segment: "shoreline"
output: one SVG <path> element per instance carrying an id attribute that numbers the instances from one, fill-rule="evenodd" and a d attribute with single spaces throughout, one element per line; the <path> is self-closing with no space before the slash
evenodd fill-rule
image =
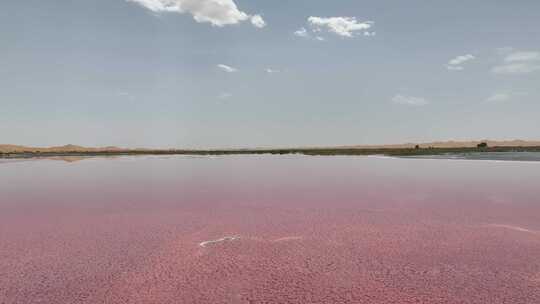
<path id="1" fill-rule="evenodd" d="M 302 148 L 280 149 L 248 149 L 226 150 L 130 150 L 98 151 L 34 151 L 12 152 L 0 152 L 0 159 L 19 159 L 49 157 L 63 157 L 74 156 L 81 157 L 104 156 L 126 156 L 149 155 L 199 155 L 210 156 L 233 155 L 254 155 L 269 154 L 274 155 L 297 154 L 316 156 L 336 156 L 340 155 L 347 156 L 362 155 L 366 156 L 373 155 L 398 156 L 419 156 L 438 155 L 483 152 L 481 153 L 498 152 L 540 152 L 540 146 L 525 146 L 521 147 L 509 146 L 503 146 L 499 147 L 478 148 L 472 147 L 450 148 L 421 148 L 417 149 L 413 148 Z"/>

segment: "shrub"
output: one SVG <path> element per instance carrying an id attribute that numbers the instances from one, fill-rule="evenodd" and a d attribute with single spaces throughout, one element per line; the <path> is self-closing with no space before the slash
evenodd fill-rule
<path id="1" fill-rule="evenodd" d="M 480 148 L 487 148 L 488 146 L 489 145 L 485 142 L 482 142 L 478 144 L 477 147 Z"/>

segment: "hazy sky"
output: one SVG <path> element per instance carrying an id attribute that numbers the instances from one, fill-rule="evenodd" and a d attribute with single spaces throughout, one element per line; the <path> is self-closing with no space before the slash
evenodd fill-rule
<path id="1" fill-rule="evenodd" d="M 540 0 L 371 1 L 349 0 L 76 0 L 11 0 L 3 2 L 0 12 L 0 143 L 35 145 L 59 145 L 68 143 L 91 146 L 208 147 L 369 144 L 456 139 L 507 138 L 540 139 Z"/>

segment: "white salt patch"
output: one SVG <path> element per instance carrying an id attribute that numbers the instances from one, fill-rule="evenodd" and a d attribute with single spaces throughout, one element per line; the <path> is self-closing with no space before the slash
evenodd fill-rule
<path id="1" fill-rule="evenodd" d="M 287 236 L 289 237 L 285 237 L 274 239 L 273 242 L 278 242 L 289 241 L 300 240 L 303 238 L 300 236 Z"/>
<path id="2" fill-rule="evenodd" d="M 497 224 L 491 224 L 487 226 L 494 227 L 503 228 L 512 230 L 521 232 L 534 233 L 539 233 L 536 231 L 530 230 L 522 227 L 509 225 Z"/>
<path id="3" fill-rule="evenodd" d="M 233 241 L 239 239 L 239 237 L 237 236 L 229 236 L 214 240 L 206 241 L 199 243 L 199 246 L 204 247 L 205 247 L 208 245 L 210 245 L 226 241 Z"/>

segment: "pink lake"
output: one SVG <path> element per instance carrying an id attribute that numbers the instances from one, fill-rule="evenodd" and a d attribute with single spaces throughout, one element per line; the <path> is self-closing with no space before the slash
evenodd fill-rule
<path id="1" fill-rule="evenodd" d="M 58 160 L 0 160 L 0 304 L 47 303 L 409 303 L 540 303 L 540 162 L 504 162 L 461 160 L 400 159 L 377 157 L 240 156 L 213 157 L 142 157 L 94 158 L 73 162 Z"/>

